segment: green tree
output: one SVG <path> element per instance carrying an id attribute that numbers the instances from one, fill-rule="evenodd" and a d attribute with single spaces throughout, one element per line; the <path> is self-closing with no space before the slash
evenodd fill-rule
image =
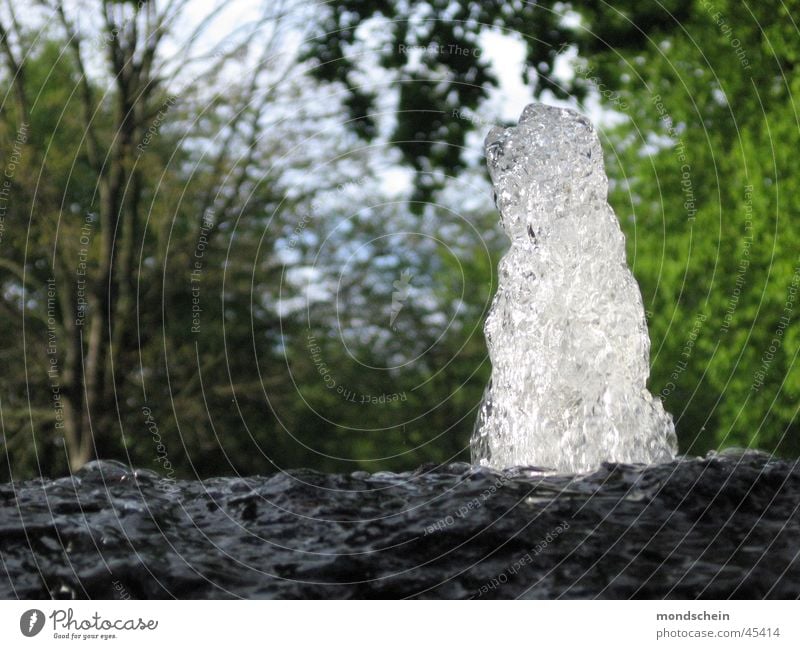
<path id="1" fill-rule="evenodd" d="M 549 90 L 556 97 L 593 98 L 628 118 L 622 126 L 605 130 L 613 203 L 628 235 L 629 259 L 643 290 L 651 327 L 653 369 L 651 386 L 676 416 L 682 451 L 699 452 L 727 445 L 754 445 L 795 456 L 800 450 L 796 419 L 798 330 L 796 299 L 798 242 L 788 219 L 796 207 L 790 179 L 796 175 L 798 124 L 795 112 L 797 41 L 794 31 L 795 2 L 756 7 L 728 0 L 671 0 L 659 3 L 585 1 L 571 7 L 563 3 L 481 3 L 477 2 L 339 3 L 327 13 L 324 32 L 309 53 L 320 65 L 317 76 L 349 87 L 352 124 L 369 137 L 375 90 L 357 72 L 366 65 L 384 66 L 383 78 L 399 85 L 398 114 L 392 136 L 407 163 L 419 171 L 418 196 L 431 197 L 438 186 L 428 177 L 437 169 L 456 172 L 464 167 L 459 148 L 475 124 L 447 122 L 454 109 L 478 109 L 495 80 L 482 61 L 462 55 L 478 44 L 481 29 L 505 29 L 526 42 L 526 75 L 534 95 Z M 553 75 L 559 55 L 579 54 L 571 80 L 562 83 Z M 370 36 L 374 24 L 382 27 L 383 39 Z"/>
<path id="2" fill-rule="evenodd" d="M 56 0 L 40 3 L 40 23 L 21 21 L 11 5 L 0 21 L 0 86 L 6 91 L 0 114 L 4 182 L 0 274 L 2 325 L 21 335 L 4 338 L 1 353 L 10 362 L 2 386 L 3 441 L 11 474 L 62 473 L 97 457 L 206 473 L 219 472 L 226 464 L 226 444 L 236 457 L 248 457 L 233 422 L 247 417 L 264 421 L 257 366 L 272 367 L 279 336 L 271 293 L 282 270 L 274 255 L 275 235 L 299 198 L 286 198 L 285 169 L 275 161 L 290 159 L 299 168 L 309 165 L 309 153 L 295 153 L 298 144 L 317 131 L 322 114 L 297 111 L 290 123 L 275 104 L 305 106 L 307 88 L 290 53 L 283 55 L 286 6 L 279 2 L 251 23 L 240 25 L 232 41 L 209 35 L 224 4 L 192 24 L 183 1 L 134 3 L 99 0 L 94 6 L 100 29 L 79 29 L 76 6 Z M 267 438 L 275 426 L 269 420 L 256 433 Z"/>
<path id="3" fill-rule="evenodd" d="M 354 214 L 332 212 L 324 218 L 329 227 L 316 234 L 329 243 L 338 231 L 344 230 L 346 241 L 320 245 L 316 236 L 309 239 L 307 253 L 324 279 L 327 297 L 302 305 L 303 330 L 289 340 L 285 361 L 295 393 L 274 404 L 279 417 L 309 453 L 305 460 L 328 470 L 362 468 L 368 470 L 407 470 L 422 463 L 468 460 L 467 444 L 489 369 L 482 327 L 493 287 L 494 268 L 503 244 L 499 237 L 486 241 L 483 235 L 497 220 L 486 199 L 477 210 L 457 212 L 443 204 L 427 204 L 422 219 L 410 213 L 405 201 L 386 201 L 381 194 L 371 194 Z"/>
<path id="4" fill-rule="evenodd" d="M 466 137 L 476 126 L 468 120 L 453 117 L 463 111 L 476 111 L 498 81 L 488 60 L 483 56 L 479 40 L 482 32 L 493 29 L 521 36 L 526 44 L 526 66 L 523 77 L 538 93 L 549 91 L 559 98 L 566 98 L 572 92 L 581 97 L 584 84 L 579 80 L 572 88 L 562 85 L 552 75 L 559 48 L 574 37 L 557 3 L 496 0 L 481 2 L 470 0 L 427 0 L 366 2 L 347 0 L 325 6 L 317 37 L 308 44 L 306 55 L 316 63 L 313 72 L 318 79 L 345 87 L 351 127 L 359 134 L 368 139 L 378 134 L 378 109 L 375 101 L 390 87 L 398 93 L 395 122 L 390 138 L 410 167 L 417 171 L 415 200 L 428 201 L 442 185 L 436 171 L 457 172 L 467 167 L 462 155 Z M 369 68 L 374 65 L 381 69 L 380 84 L 370 81 Z"/>
<path id="5" fill-rule="evenodd" d="M 798 122 L 794 104 L 799 82 L 791 72 L 800 54 L 792 19 L 800 5 L 791 1 L 776 7 L 723 0 L 694 0 L 642 7 L 638 2 L 582 4 L 586 30 L 580 44 L 585 57 L 578 65 L 578 73 L 616 90 L 617 108 L 630 119 L 608 137 L 616 145 L 608 163 L 617 183 L 611 198 L 628 233 L 629 257 L 642 287 L 650 317 L 653 358 L 652 386 L 677 418 L 681 449 L 692 452 L 733 445 L 754 446 L 792 456 L 800 453 L 796 408 L 800 378 L 796 363 L 799 330 L 797 290 L 800 279 L 800 240 L 790 221 L 800 205 L 791 180 L 798 174 Z"/>

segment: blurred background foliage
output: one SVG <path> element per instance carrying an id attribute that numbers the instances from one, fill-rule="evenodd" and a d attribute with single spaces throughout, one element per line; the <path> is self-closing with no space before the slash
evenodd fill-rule
<path id="1" fill-rule="evenodd" d="M 797 62 L 800 57 L 795 1 L 763 6 L 724 0 L 676 0 L 660 3 L 471 2 L 466 0 L 216 3 L 200 1 L 42 0 L 31 5 L 5 0 L 0 6 L 0 236 L 1 480 L 64 474 L 99 456 L 177 476 L 262 473 L 302 466 L 328 471 L 407 470 L 424 463 L 465 460 L 476 408 L 490 372 L 481 326 L 495 287 L 495 266 L 505 247 L 483 166 L 481 140 L 492 123 L 510 123 L 533 98 L 578 108 L 593 117 L 601 131 L 611 183 L 610 200 L 627 234 L 629 261 L 642 288 L 652 339 L 651 389 L 675 416 L 682 453 L 739 445 L 796 457 L 800 450 L 797 426 L 800 247 L 791 216 L 800 206 L 790 183 L 798 174 Z"/>

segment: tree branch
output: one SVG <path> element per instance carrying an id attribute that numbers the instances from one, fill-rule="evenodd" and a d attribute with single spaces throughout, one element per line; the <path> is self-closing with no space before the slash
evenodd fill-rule
<path id="1" fill-rule="evenodd" d="M 25 73 L 22 61 L 18 60 L 13 51 L 9 38 L 9 33 L 4 24 L 0 20 L 0 46 L 7 59 L 11 74 L 11 81 L 15 91 L 15 96 L 19 112 L 19 119 L 24 123 L 29 123 L 30 119 L 29 106 L 26 93 L 25 82 Z M 16 36 L 20 37 L 19 32 Z"/>
<path id="2" fill-rule="evenodd" d="M 100 156 L 100 150 L 93 122 L 95 110 L 93 98 L 93 94 L 84 63 L 80 45 L 81 40 L 74 27 L 69 21 L 64 10 L 63 1 L 59 0 L 56 4 L 56 13 L 66 33 L 69 47 L 73 54 L 74 61 L 79 73 L 80 97 L 82 106 L 87 147 L 87 155 L 91 166 L 95 169 L 99 176 L 102 172 L 102 162 Z"/>

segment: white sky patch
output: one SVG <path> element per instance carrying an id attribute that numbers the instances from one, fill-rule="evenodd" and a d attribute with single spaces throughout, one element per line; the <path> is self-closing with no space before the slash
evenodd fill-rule
<path id="1" fill-rule="evenodd" d="M 413 178 L 414 176 L 413 171 L 405 167 L 398 167 L 381 172 L 382 185 L 389 197 L 397 197 L 407 195 L 411 190 L 413 186 Z"/>
<path id="2" fill-rule="evenodd" d="M 501 120 L 516 122 L 525 106 L 535 101 L 532 88 L 524 83 L 522 76 L 526 66 L 526 45 L 523 39 L 517 35 L 504 33 L 496 29 L 483 31 L 479 39 L 483 59 L 489 61 L 498 80 L 499 87 L 490 89 L 489 96 L 482 109 L 488 120 Z M 595 125 L 611 127 L 624 122 L 628 117 L 603 106 L 599 92 L 592 89 L 581 107 L 574 99 L 561 100 L 548 91 L 543 91 L 538 98 L 546 104 L 575 109 L 587 115 Z M 574 65 L 578 58 L 577 47 L 570 46 L 554 60 L 553 74 L 555 80 L 566 87 L 575 77 Z M 561 22 L 565 26 L 576 28 L 581 24 L 580 15 L 573 11 L 566 11 Z M 532 75 L 539 74 L 533 69 Z"/>
<path id="3" fill-rule="evenodd" d="M 560 3 L 554 7 L 556 11 L 562 12 L 560 24 L 564 27 L 568 29 L 576 30 L 581 27 L 583 23 L 581 15 L 576 11 L 570 8 L 565 4 Z"/>
<path id="4" fill-rule="evenodd" d="M 268 300 L 263 301 L 265 308 L 273 308 L 280 317 L 285 317 L 294 312 L 307 308 L 315 302 L 331 300 L 332 288 L 324 279 L 322 270 L 311 266 L 300 266 L 288 270 L 285 276 L 288 287 L 294 287 L 301 290 L 301 294 L 279 298 L 275 304 Z"/>
<path id="5" fill-rule="evenodd" d="M 565 85 L 571 82 L 575 77 L 574 65 L 578 58 L 577 49 L 575 46 L 570 46 L 559 55 L 555 59 L 554 63 L 553 76 L 560 84 Z"/>
<path id="6" fill-rule="evenodd" d="M 516 121 L 526 105 L 533 101 L 532 89 L 523 82 L 522 73 L 525 63 L 526 45 L 519 36 L 505 34 L 497 30 L 486 30 L 479 36 L 479 45 L 482 51 L 481 57 L 491 63 L 492 69 L 498 79 L 499 87 L 491 89 L 487 107 L 495 116 L 508 121 Z"/>
<path id="7" fill-rule="evenodd" d="M 181 19 L 176 26 L 176 41 L 180 43 L 180 36 L 187 37 L 200 23 L 220 6 L 224 5 L 222 9 L 213 20 L 213 28 L 208 31 L 208 36 L 205 40 L 208 45 L 216 45 L 214 37 L 216 34 L 217 39 L 223 39 L 236 30 L 257 21 L 263 13 L 263 4 L 256 2 L 248 2 L 241 0 L 192 0 L 187 3 Z"/>

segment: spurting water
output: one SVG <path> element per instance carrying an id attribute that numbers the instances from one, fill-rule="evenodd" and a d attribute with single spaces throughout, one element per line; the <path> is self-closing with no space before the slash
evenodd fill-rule
<path id="1" fill-rule="evenodd" d="M 678 449 L 672 418 L 647 390 L 650 344 L 640 290 L 626 263 L 624 235 L 607 200 L 608 185 L 599 138 L 590 121 L 574 111 L 532 103 L 524 110 L 516 128 L 493 128 L 486 137 L 485 152 L 503 228 L 511 239 L 511 246 L 499 265 L 499 286 L 486 322 L 485 331 L 493 372 L 482 403 L 471 442 L 473 462 L 498 468 L 516 465 L 533 465 L 562 472 L 585 472 L 605 461 L 653 463 L 670 460 Z"/>

